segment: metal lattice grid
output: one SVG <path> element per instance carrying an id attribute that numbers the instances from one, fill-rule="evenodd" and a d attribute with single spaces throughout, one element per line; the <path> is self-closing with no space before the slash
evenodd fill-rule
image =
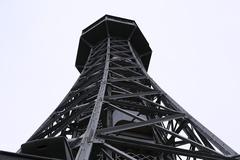
<path id="1" fill-rule="evenodd" d="M 67 146 L 73 157 L 68 159 L 84 160 L 90 159 L 107 160 L 195 160 L 199 159 L 210 160 L 216 160 L 237 159 L 237 153 L 218 138 L 189 114 L 180 106 L 153 81 L 147 73 L 148 66 L 151 55 L 151 51 L 144 37 L 134 21 L 106 15 L 102 18 L 84 30 L 81 37 L 76 65 L 81 74 L 76 82 L 65 98 L 49 117 L 37 130 L 30 138 L 26 144 L 35 142 L 40 144 L 42 140 L 48 141 L 54 137 L 65 137 Z M 51 152 L 47 150 L 45 156 Z"/>

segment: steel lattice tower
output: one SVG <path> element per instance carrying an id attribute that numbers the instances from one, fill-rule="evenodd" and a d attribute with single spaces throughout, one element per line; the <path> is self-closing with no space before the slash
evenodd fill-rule
<path id="1" fill-rule="evenodd" d="M 86 160 L 90 159 L 97 160 L 183 160 L 181 159 L 191 160 L 201 159 L 208 160 L 215 160 L 238 159 L 237 153 L 228 146 L 202 125 L 181 107 L 152 80 L 147 73 L 147 71 L 152 52 L 146 40 L 135 22 L 131 20 L 106 15 L 82 31 L 76 63 L 77 68 L 81 74 L 71 90 L 60 104 L 47 119 L 21 148 L 18 153 L 0 152 L 0 159 L 15 159 L 30 160 L 28 159 L 51 160 L 63 159 L 70 160 Z"/>

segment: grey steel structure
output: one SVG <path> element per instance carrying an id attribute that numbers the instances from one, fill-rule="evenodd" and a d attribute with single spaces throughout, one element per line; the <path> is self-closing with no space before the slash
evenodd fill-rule
<path id="1" fill-rule="evenodd" d="M 82 31 L 76 63 L 77 68 L 81 74 L 71 90 L 60 104 L 47 119 L 21 148 L 17 154 L 0 151 L 0 158 L 17 159 L 47 159 L 86 160 L 90 159 L 99 160 L 180 160 L 184 159 L 188 160 L 192 159 L 217 160 L 238 159 L 238 154 L 218 138 L 183 109 L 150 78 L 147 71 L 152 52 L 146 40 L 138 27 L 134 21 L 117 17 L 106 15 Z"/>

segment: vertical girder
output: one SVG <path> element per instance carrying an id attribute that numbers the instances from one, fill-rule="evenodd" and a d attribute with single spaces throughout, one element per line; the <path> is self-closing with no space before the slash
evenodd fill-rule
<path id="1" fill-rule="evenodd" d="M 94 140 L 96 131 L 99 121 L 100 116 L 105 93 L 108 76 L 109 67 L 110 55 L 110 38 L 108 38 L 107 41 L 107 48 L 106 52 L 105 63 L 102 80 L 101 80 L 97 98 L 96 99 L 95 103 L 90 120 L 89 120 L 87 128 L 83 136 L 81 143 L 81 145 L 76 157 L 76 160 L 85 160 L 89 159 L 90 154 Z"/>

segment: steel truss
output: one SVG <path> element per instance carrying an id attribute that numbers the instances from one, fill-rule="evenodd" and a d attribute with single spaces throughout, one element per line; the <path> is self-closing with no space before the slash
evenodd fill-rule
<path id="1" fill-rule="evenodd" d="M 139 159 L 154 160 L 167 159 L 171 160 L 182 159 L 210 159 L 214 160 L 227 159 L 233 159 L 227 156 L 234 153 L 219 140 L 178 105 L 149 77 L 137 55 L 128 40 L 113 38 L 115 37 L 109 37 L 92 48 L 87 62 L 79 78 L 65 99 L 42 126 L 38 129 L 30 139 L 31 140 L 56 136 L 63 136 L 69 139 L 71 148 L 77 160 L 90 159 L 114 159 L 118 160 L 127 159 L 132 160 Z M 120 119 L 116 122 L 112 121 L 115 115 L 118 115 Z M 125 117 L 122 121 L 120 117 Z"/>
<path id="2" fill-rule="evenodd" d="M 91 48 L 85 64 L 77 81 L 62 102 L 50 116 L 39 128 L 28 141 L 29 142 L 39 139 L 45 139 L 62 136 L 66 138 L 72 153 L 75 160 L 85 160 L 89 159 L 100 160 L 186 160 L 195 160 L 199 159 L 210 160 L 220 160 L 235 159 L 237 154 L 229 147 L 190 115 L 170 97 L 150 78 L 138 53 L 132 45 L 129 39 L 109 36 L 94 45 L 88 44 Z M 80 39 L 86 42 L 85 38 Z"/>

